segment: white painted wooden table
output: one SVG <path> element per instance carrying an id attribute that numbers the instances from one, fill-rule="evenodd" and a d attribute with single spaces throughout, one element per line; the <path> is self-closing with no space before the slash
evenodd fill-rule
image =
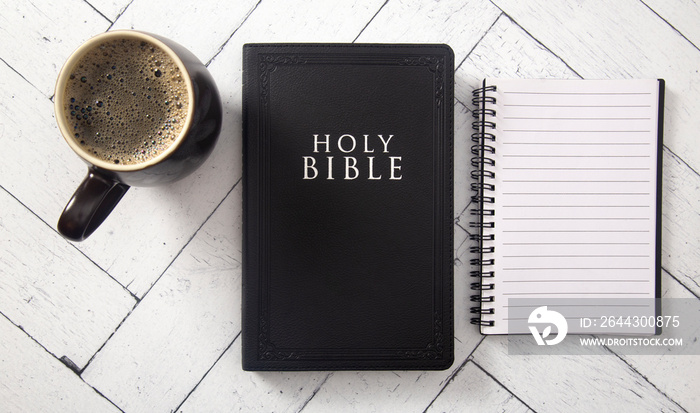
<path id="1" fill-rule="evenodd" d="M 468 321 L 469 244 L 467 240 L 470 113 L 470 92 L 484 76 L 582 78 L 665 78 L 667 82 L 663 196 L 663 296 L 699 298 L 700 279 L 700 5 L 692 0 L 582 0 L 578 1 L 466 0 L 418 1 L 402 0 L 282 1 L 264 0 L 159 2 L 144 0 L 0 0 L 0 329 L 0 412 L 52 412 L 409 411 L 700 411 L 700 356 L 509 356 L 504 337 L 482 337 Z M 240 369 L 241 207 L 241 44 L 274 41 L 343 42 L 443 42 L 451 45 L 456 55 L 455 269 L 456 363 L 445 372 L 334 372 L 248 373 Z M 213 156 L 192 176 L 166 188 L 133 188 L 103 226 L 88 241 L 73 245 L 56 234 L 55 222 L 86 169 L 63 141 L 53 118 L 53 86 L 59 69 L 72 50 L 95 34 L 115 28 L 134 28 L 166 35 L 189 48 L 211 69 L 222 93 L 226 116 L 220 141 Z"/>

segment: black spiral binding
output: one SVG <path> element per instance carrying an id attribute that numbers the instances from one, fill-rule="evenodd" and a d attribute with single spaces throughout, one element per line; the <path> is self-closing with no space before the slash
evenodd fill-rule
<path id="1" fill-rule="evenodd" d="M 486 314 L 494 314 L 494 308 L 483 308 L 482 303 L 494 301 L 494 296 L 487 292 L 494 289 L 494 283 L 487 281 L 495 276 L 494 271 L 488 267 L 494 265 L 494 259 L 489 255 L 495 252 L 493 246 L 485 246 L 483 241 L 494 241 L 494 233 L 485 233 L 485 229 L 494 228 L 494 222 L 488 220 L 489 216 L 494 216 L 495 210 L 489 208 L 489 204 L 493 204 L 495 200 L 491 193 L 496 189 L 492 182 L 496 174 L 488 168 L 495 166 L 495 161 L 489 156 L 495 153 L 495 149 L 492 144 L 496 139 L 495 134 L 491 132 L 496 128 L 495 119 L 496 111 L 485 106 L 496 103 L 496 97 L 487 94 L 497 90 L 495 86 L 484 86 L 473 91 L 472 104 L 477 107 L 472 113 L 475 119 L 472 124 L 472 128 L 475 132 L 471 135 L 471 139 L 474 143 L 471 147 L 472 156 L 471 163 L 475 168 L 471 174 L 472 179 L 471 188 L 473 192 L 471 202 L 479 207 L 470 209 L 470 214 L 478 218 L 474 221 L 469 223 L 469 227 L 474 229 L 470 235 L 470 239 L 478 241 L 477 246 L 471 247 L 469 252 L 478 254 L 478 257 L 470 260 L 470 264 L 479 268 L 470 272 L 471 277 L 477 277 L 480 281 L 471 283 L 471 289 L 479 292 L 470 296 L 471 301 L 480 304 L 470 308 L 470 313 L 476 315 L 471 318 L 471 323 L 483 326 L 494 326 L 494 320 L 482 320 L 481 315 Z"/>

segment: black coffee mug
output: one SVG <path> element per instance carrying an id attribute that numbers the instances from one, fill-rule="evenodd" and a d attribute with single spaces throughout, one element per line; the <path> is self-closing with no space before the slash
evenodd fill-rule
<path id="1" fill-rule="evenodd" d="M 88 173 L 66 206 L 58 222 L 58 232 L 71 241 L 82 241 L 92 234 L 110 213 L 131 186 L 155 186 L 170 183 L 188 175 L 204 162 L 215 146 L 222 125 L 222 105 L 218 90 L 212 77 L 205 65 L 183 46 L 161 36 L 133 30 L 120 30 L 103 33 L 82 44 L 69 58 L 58 76 L 55 97 L 55 112 L 59 128 L 66 141 L 88 166 Z M 188 105 L 187 115 L 179 133 L 167 147 L 154 158 L 138 163 L 130 164 L 110 162 L 91 153 L 77 137 L 68 120 L 73 113 L 73 105 L 67 108 L 67 89 L 69 81 L 73 81 L 73 72 L 82 58 L 108 42 L 121 39 L 134 40 L 157 47 L 176 64 L 187 91 Z"/>

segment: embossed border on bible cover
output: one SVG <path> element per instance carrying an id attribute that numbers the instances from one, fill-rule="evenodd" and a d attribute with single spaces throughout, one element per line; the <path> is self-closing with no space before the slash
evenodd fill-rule
<path id="1" fill-rule="evenodd" d="M 242 360 L 244 370 L 287 370 L 446 369 L 453 363 L 453 135 L 454 55 L 448 45 L 318 44 L 248 44 L 243 46 L 243 219 Z"/>

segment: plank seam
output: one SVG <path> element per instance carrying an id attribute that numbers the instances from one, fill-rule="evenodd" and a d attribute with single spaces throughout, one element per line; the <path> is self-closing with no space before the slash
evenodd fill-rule
<path id="1" fill-rule="evenodd" d="M 459 372 L 467 365 L 471 358 L 467 357 L 456 370 L 452 372 L 445 382 L 445 385 L 441 387 L 441 388 L 434 398 L 430 402 L 423 411 L 423 413 L 426 413 L 437 399 L 439 398 L 445 389 L 454 379 Z M 482 340 L 483 342 L 483 337 Z"/>
<path id="2" fill-rule="evenodd" d="M 461 370 L 467 365 L 470 360 L 473 361 L 473 354 L 476 350 L 487 337 L 482 335 L 482 337 L 479 342 L 472 350 L 459 367 L 454 370 L 445 381 L 444 384 L 439 391 L 426 407 L 422 413 L 426 413 L 437 399 L 439 398 L 446 388 L 454 379 Z"/>
<path id="3" fill-rule="evenodd" d="M 193 234 L 192 234 L 188 240 L 177 253 L 166 267 L 158 277 L 151 285 L 148 289 L 141 297 L 141 301 L 142 301 L 173 264 L 196 236 L 200 232 L 203 227 L 216 212 L 228 197 L 239 184 L 243 180 L 240 177 L 239 179 L 221 200 L 213 210 L 206 218 Z"/>
<path id="4" fill-rule="evenodd" d="M 381 11 L 388 2 L 390 0 L 386 0 L 380 7 L 377 11 L 370 19 L 360 31 L 357 36 L 353 39 L 352 44 L 353 42 L 354 44 L 364 31 L 371 23 Z"/>
<path id="5" fill-rule="evenodd" d="M 228 38 L 224 42 L 219 48 L 215 54 L 206 62 L 205 66 L 209 66 L 212 61 L 222 52 L 224 48 L 235 34 L 249 18 L 251 14 L 255 11 L 262 1 L 263 0 L 259 0 L 254 7 L 250 10 L 248 12 L 241 23 L 234 30 Z"/>
<path id="6" fill-rule="evenodd" d="M 662 391 L 644 375 L 640 372 L 626 360 L 607 346 L 604 345 L 603 347 L 623 362 L 628 368 L 641 377 L 648 383 L 656 390 L 674 404 L 680 408 L 683 412 L 687 412 L 687 410 L 677 402 L 671 398 L 666 394 Z M 629 390 L 632 391 L 631 387 Z"/>
<path id="7" fill-rule="evenodd" d="M 202 223 L 178 252 L 157 279 L 152 283 L 150 287 L 143 295 L 140 300 L 137 301 L 132 309 L 126 315 L 108 338 L 104 342 L 100 348 L 95 352 L 87 363 L 80 372 L 81 375 L 88 367 L 94 359 L 107 344 L 114 335 L 136 309 L 141 302 L 153 288 L 187 247 L 208 221 L 216 212 L 231 193 L 242 180 L 242 178 L 240 178 L 227 193 Z M 212 369 L 216 362 L 209 368 Z"/>
<path id="8" fill-rule="evenodd" d="M 664 271 L 672 278 L 676 281 L 684 288 L 690 293 L 697 298 L 700 299 L 700 296 L 693 291 L 680 280 L 665 268 L 662 265 L 662 270 Z"/>
<path id="9" fill-rule="evenodd" d="M 545 44 L 535 37 L 527 30 L 514 19 L 506 13 L 496 4 L 495 4 L 493 0 L 490 0 L 493 5 L 497 8 L 514 24 L 522 30 L 542 47 L 547 51 L 557 58 L 570 70 L 577 76 L 582 79 L 583 77 L 575 70 L 563 59 L 546 46 Z"/>
<path id="10" fill-rule="evenodd" d="M 113 26 L 119 19 L 133 2 L 135 0 L 131 0 L 123 9 L 121 9 L 119 13 L 115 19 L 109 26 L 106 31 L 110 31 Z"/>
<path id="11" fill-rule="evenodd" d="M 216 366 L 221 359 L 229 350 L 236 341 L 241 335 L 241 331 L 240 330 L 236 336 L 222 352 L 217 358 L 214 362 L 204 374 L 197 383 L 188 393 L 185 397 L 178 405 L 175 409 L 171 410 L 172 412 L 176 412 L 180 410 L 182 406 L 205 379 L 213 368 Z"/>
<path id="12" fill-rule="evenodd" d="M 73 243 L 66 241 L 66 242 L 100 270 L 121 287 L 138 303 L 139 299 L 130 291 L 125 287 L 103 268 L 94 261 L 87 255 L 82 251 L 76 247 Z M 54 227 L 50 225 L 31 209 L 15 196 L 8 190 L 1 185 L 0 184 L 0 189 L 7 193 L 11 197 L 16 201 L 23 207 L 43 223 L 50 228 L 53 232 L 58 233 L 58 232 Z"/>
<path id="13" fill-rule="evenodd" d="M 134 306 L 122 319 L 120 322 L 112 332 L 97 350 L 90 358 L 83 368 L 75 372 L 82 377 L 82 374 L 88 367 L 94 359 L 100 352 L 123 324 L 130 314 L 132 314 L 134 310 L 139 303 L 140 302 L 136 302 Z"/>
<path id="14" fill-rule="evenodd" d="M 514 393 L 507 387 L 486 370 L 479 364 L 476 361 L 472 360 L 475 366 L 476 366 L 497 383 L 504 389 L 525 406 L 532 412 L 536 412 L 536 410 L 526 403 L 519 397 Z"/>
<path id="15" fill-rule="evenodd" d="M 112 21 L 108 18 L 101 12 L 96 8 L 89 2 L 86 0 L 82 0 L 89 6 L 102 17 L 110 23 L 110 27 L 114 22 Z"/>
<path id="16" fill-rule="evenodd" d="M 0 56 L 0 61 L 2 61 L 8 68 L 14 72 L 19 76 L 31 86 L 38 91 L 41 95 L 46 96 L 44 93 L 31 82 L 26 78 L 18 71 L 2 58 Z"/>
<path id="17" fill-rule="evenodd" d="M 332 372 L 326 375 L 326 376 L 319 384 L 314 390 L 310 396 L 305 400 L 303 404 L 300 408 L 296 413 L 300 413 L 308 404 L 315 396 L 321 388 L 334 373 Z"/>
<path id="18" fill-rule="evenodd" d="M 695 48 L 700 51 L 700 48 L 699 48 L 679 30 L 675 27 L 667 20 L 658 13 L 648 5 L 643 1 L 645 0 L 640 0 L 641 3 L 645 6 L 653 13 L 663 21 L 676 32 Z"/>
<path id="19" fill-rule="evenodd" d="M 17 328 L 21 330 L 24 334 L 41 348 L 47 353 L 55 359 L 79 378 L 83 383 L 91 388 L 99 395 L 110 403 L 121 412 L 124 413 L 122 409 L 91 385 L 83 380 L 78 371 L 70 366 L 64 362 L 63 358 L 70 360 L 65 356 L 60 358 L 50 351 L 37 340 L 22 327 L 22 326 L 15 323 L 8 317 L 0 311 L 0 316 L 4 317 L 9 322 Z M 70 362 L 71 364 L 76 365 L 74 363 Z"/>
<path id="20" fill-rule="evenodd" d="M 501 12 L 494 20 L 489 27 L 482 35 L 479 39 L 469 51 L 458 65 L 456 66 L 455 71 L 456 72 L 468 58 L 475 49 L 481 42 L 484 38 L 492 29 L 499 20 L 499 19 L 506 14 L 499 8 Z M 465 107 L 467 106 L 463 104 Z"/>
<path id="21" fill-rule="evenodd" d="M 681 162 L 692 171 L 696 175 L 700 176 L 700 174 L 681 157 L 679 156 L 665 145 L 663 145 L 663 149 L 670 153 L 673 157 L 677 159 Z"/>

